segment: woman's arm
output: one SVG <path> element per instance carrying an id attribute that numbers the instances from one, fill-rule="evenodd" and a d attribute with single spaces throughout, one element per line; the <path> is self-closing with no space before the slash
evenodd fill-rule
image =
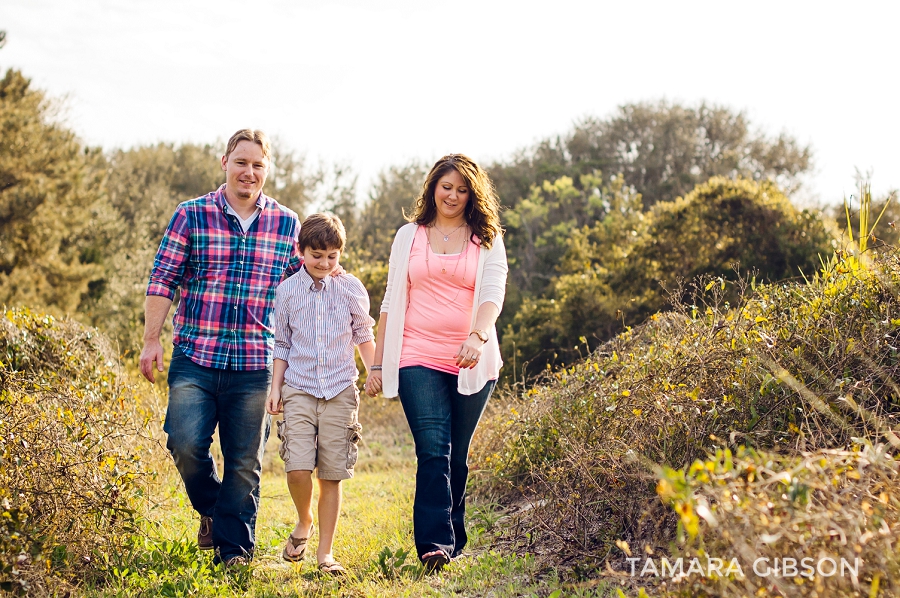
<path id="1" fill-rule="evenodd" d="M 490 300 L 480 305 L 476 314 L 475 325 L 472 332 L 463 343 L 455 356 L 457 366 L 465 369 L 474 367 L 480 359 L 485 343 L 474 331 L 479 331 L 487 335 L 493 334 L 494 325 L 500 313 L 499 307 Z"/>
<path id="2" fill-rule="evenodd" d="M 492 247 L 486 256 L 479 295 L 477 302 L 479 308 L 487 302 L 493 302 L 500 311 L 504 302 L 508 272 L 508 266 L 505 247 L 502 236 L 498 235 L 495 239 Z"/>

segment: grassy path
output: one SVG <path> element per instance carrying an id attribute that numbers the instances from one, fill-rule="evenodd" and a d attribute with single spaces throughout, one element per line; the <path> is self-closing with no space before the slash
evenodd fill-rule
<path id="1" fill-rule="evenodd" d="M 440 576 L 422 576 L 414 553 L 403 558 L 404 552 L 413 548 L 411 516 L 415 462 L 412 443 L 397 402 L 365 403 L 361 416 L 365 438 L 355 478 L 344 483 L 344 500 L 334 553 L 351 574 L 342 580 L 323 576 L 315 569 L 315 535 L 304 563 L 285 563 L 280 557 L 283 542 L 295 523 L 296 514 L 287 489 L 275 438 L 269 440 L 264 467 L 261 506 L 257 527 L 258 545 L 256 557 L 248 570 L 227 573 L 212 566 L 212 554 L 196 550 L 197 519 L 184 494 L 182 486 L 171 477 L 160 485 L 149 512 L 145 534 L 131 553 L 122 555 L 114 579 L 103 587 L 85 588 L 84 596 L 246 596 L 269 597 L 308 596 L 410 597 L 427 596 L 547 596 L 554 591 L 552 579 L 535 580 L 536 568 L 531 558 L 500 554 L 486 547 L 496 518 L 490 511 L 473 504 L 469 511 L 470 555 L 449 565 Z M 601 594 L 568 590 L 553 597 Z"/>

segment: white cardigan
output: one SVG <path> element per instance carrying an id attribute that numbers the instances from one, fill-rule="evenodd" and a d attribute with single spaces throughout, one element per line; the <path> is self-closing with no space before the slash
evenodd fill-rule
<path id="1" fill-rule="evenodd" d="M 382 380 L 383 386 L 382 392 L 385 397 L 394 397 L 398 395 L 399 377 L 399 367 L 406 311 L 408 303 L 408 270 L 410 253 L 418 224 L 409 223 L 399 229 L 392 244 L 386 290 L 380 311 L 387 314 L 387 325 L 384 336 L 384 343 Z M 491 301 L 501 310 L 504 301 L 508 268 L 505 247 L 501 235 L 496 235 L 490 249 L 481 248 L 476 275 L 474 295 L 478 304 L 473 306 L 470 327 L 474 328 L 478 306 Z M 482 357 L 473 369 L 460 369 L 458 380 L 458 393 L 470 395 L 480 391 L 489 380 L 497 379 L 502 363 L 496 330 L 493 326 L 483 350 Z"/>

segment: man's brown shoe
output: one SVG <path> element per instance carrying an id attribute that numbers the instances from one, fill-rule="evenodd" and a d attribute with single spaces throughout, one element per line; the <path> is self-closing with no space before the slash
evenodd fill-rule
<path id="1" fill-rule="evenodd" d="M 197 538 L 199 550 L 210 550 L 214 548 L 212 534 L 213 519 L 209 516 L 201 516 L 200 525 Z"/>

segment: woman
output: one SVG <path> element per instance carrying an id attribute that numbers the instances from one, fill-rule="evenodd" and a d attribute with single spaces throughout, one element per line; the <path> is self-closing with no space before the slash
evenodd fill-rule
<path id="1" fill-rule="evenodd" d="M 499 202 L 487 173 L 465 155 L 453 154 L 441 158 L 430 171 L 409 222 L 396 233 L 391 252 L 388 277 L 377 333 L 374 365 L 366 383 L 366 392 L 373 396 L 380 391 L 387 397 L 399 396 L 415 442 L 417 462 L 413 528 L 418 556 L 428 570 L 437 571 L 461 552 L 467 540 L 464 524 L 468 450 L 474 431 L 496 382 L 502 363 L 494 325 L 503 304 L 508 268 L 499 217 Z"/>

